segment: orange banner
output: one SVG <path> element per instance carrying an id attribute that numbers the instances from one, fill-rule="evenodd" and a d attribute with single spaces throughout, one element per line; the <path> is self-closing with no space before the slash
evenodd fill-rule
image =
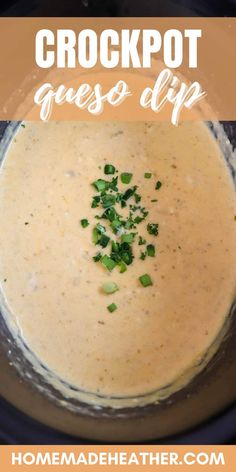
<path id="1" fill-rule="evenodd" d="M 204 119 L 236 120 L 234 76 L 235 75 L 236 18 L 0 18 L 0 61 L 5 66 L 1 68 L 0 120 L 44 119 L 71 120 L 125 119 L 130 120 L 171 120 L 173 124 L 178 124 L 179 119 Z"/>
<path id="2" fill-rule="evenodd" d="M 136 469 L 148 471 L 156 468 L 167 471 L 183 470 L 204 471 L 215 471 L 234 472 L 236 464 L 236 451 L 235 446 L 135 446 L 86 446 L 0 446 L 0 464 L 1 472 L 7 472 L 13 470 L 19 470 L 25 472 L 31 469 L 41 471 L 49 471 L 50 469 L 63 471 L 78 466 L 83 471 L 92 468 L 96 471 L 108 468 L 118 470 L 130 470 L 131 472 Z"/>

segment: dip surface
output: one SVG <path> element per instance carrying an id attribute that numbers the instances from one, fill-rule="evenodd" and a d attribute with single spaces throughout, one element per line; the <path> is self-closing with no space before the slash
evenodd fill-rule
<path id="1" fill-rule="evenodd" d="M 134 396 L 146 394 L 173 382 L 183 373 L 199 361 L 221 330 L 235 294 L 236 268 L 236 250 L 235 193 L 231 179 L 217 144 L 203 123 L 185 123 L 176 128 L 169 124 L 135 123 L 84 123 L 45 123 L 26 123 L 26 128 L 21 128 L 7 153 L 0 173 L 0 278 L 3 292 L 12 317 L 15 319 L 23 337 L 32 350 L 48 367 L 62 378 L 86 391 L 113 396 Z M 115 268 L 111 274 L 92 259 L 99 248 L 94 246 L 91 235 L 96 213 L 90 206 L 95 192 L 91 182 L 104 177 L 103 168 L 106 163 L 112 164 L 121 172 L 133 172 L 132 184 L 137 184 L 144 205 L 149 212 L 148 220 L 159 223 L 158 237 L 146 234 L 146 223 L 139 225 L 138 232 L 156 247 L 156 256 L 140 260 L 139 253 L 123 275 Z M 111 295 L 102 294 L 101 285 L 110 280 L 119 285 L 119 291 Z M 146 273 L 150 274 L 154 285 L 144 288 L 137 278 Z M 119 307 L 115 312 L 109 313 L 106 306 L 113 302 Z M 91 224 L 86 228 L 82 228 L 80 221 L 85 217 Z M 162 188 L 155 190 L 156 180 L 162 181 Z M 152 173 L 152 179 L 144 179 L 144 172 Z M 124 191 L 129 186 L 118 184 Z"/>

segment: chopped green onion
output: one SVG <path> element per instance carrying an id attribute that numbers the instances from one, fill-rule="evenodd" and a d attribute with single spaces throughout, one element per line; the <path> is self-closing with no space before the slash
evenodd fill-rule
<path id="1" fill-rule="evenodd" d="M 135 194 L 137 187 L 138 186 L 133 186 L 135 187 L 132 187 L 126 190 L 126 192 L 121 196 L 122 200 L 125 200 L 126 201 Z"/>
<path id="2" fill-rule="evenodd" d="M 151 278 L 148 274 L 145 274 L 139 277 L 139 281 L 140 281 L 143 287 L 145 287 L 153 285 Z"/>
<path id="3" fill-rule="evenodd" d="M 99 223 L 96 225 L 97 230 L 101 233 L 105 233 L 106 232 L 106 228 L 102 225 Z"/>
<path id="4" fill-rule="evenodd" d="M 95 208 L 99 206 L 98 205 L 100 201 L 100 196 L 94 196 L 92 200 L 91 208 Z"/>
<path id="5" fill-rule="evenodd" d="M 130 265 L 132 263 L 133 259 L 133 257 L 130 252 L 126 251 L 128 252 L 123 252 L 121 258 L 122 256 L 122 258 L 126 265 Z"/>
<path id="6" fill-rule="evenodd" d="M 158 234 L 158 229 L 159 225 L 154 223 L 148 223 L 147 228 L 147 230 L 149 234 L 157 236 Z"/>
<path id="7" fill-rule="evenodd" d="M 119 254 L 121 258 L 125 264 L 129 265 L 132 263 L 134 255 L 133 257 L 133 255 L 131 246 L 128 243 L 124 242 L 120 244 Z"/>
<path id="8" fill-rule="evenodd" d="M 159 200 L 155 199 L 152 199 L 151 202 L 157 202 Z"/>
<path id="9" fill-rule="evenodd" d="M 139 194 L 135 193 L 134 196 L 136 204 L 137 202 L 138 204 L 141 200 L 141 196 Z"/>
<path id="10" fill-rule="evenodd" d="M 119 288 L 117 284 L 113 282 L 107 282 L 102 285 L 102 287 L 103 291 L 107 294 L 112 294 L 116 292 L 116 291 L 120 289 Z"/>
<path id="11" fill-rule="evenodd" d="M 103 208 L 108 208 L 114 205 L 116 201 L 116 197 L 114 195 L 110 195 L 106 194 L 101 197 L 101 199 Z"/>
<path id="12" fill-rule="evenodd" d="M 115 252 L 111 251 L 110 256 L 111 258 L 115 263 L 119 265 L 121 261 L 121 258 L 119 252 Z"/>
<path id="13" fill-rule="evenodd" d="M 120 273 L 124 273 L 127 269 L 126 265 L 122 260 L 119 264 L 120 269 Z"/>
<path id="14" fill-rule="evenodd" d="M 99 245 L 103 247 L 104 248 L 106 248 L 110 240 L 110 239 L 107 235 L 103 234 L 102 234 L 100 239 L 99 241 Z"/>
<path id="15" fill-rule="evenodd" d="M 117 186 L 118 180 L 118 175 L 117 177 L 113 177 L 112 180 L 113 181 L 109 183 L 109 188 L 112 190 L 117 192 L 118 190 Z"/>
<path id="16" fill-rule="evenodd" d="M 117 232 L 117 231 L 122 225 L 121 221 L 117 219 L 116 219 L 111 222 L 111 226 L 115 233 Z"/>
<path id="17" fill-rule="evenodd" d="M 139 224 L 146 218 L 138 216 L 134 218 L 134 222 L 135 224 Z"/>
<path id="18" fill-rule="evenodd" d="M 121 173 L 121 180 L 123 184 L 129 184 L 132 178 L 133 174 L 131 173 L 123 172 L 125 173 Z"/>
<path id="19" fill-rule="evenodd" d="M 148 216 L 149 212 L 143 207 L 142 209 L 141 207 L 141 213 L 142 213 L 144 218 L 146 218 Z"/>
<path id="20" fill-rule="evenodd" d="M 80 223 L 81 221 L 81 225 L 84 229 L 85 228 L 89 225 L 89 223 L 87 219 L 81 219 Z"/>
<path id="21" fill-rule="evenodd" d="M 129 243 L 129 244 L 133 242 L 135 237 L 135 233 L 130 233 L 128 234 L 122 234 L 121 239 L 122 242 Z"/>
<path id="22" fill-rule="evenodd" d="M 112 251 L 114 252 L 118 252 L 119 250 L 119 243 L 117 243 L 114 241 L 112 241 L 111 245 L 112 243 Z"/>
<path id="23" fill-rule="evenodd" d="M 92 185 L 100 192 L 101 192 L 109 188 L 109 182 L 106 182 L 106 181 L 102 179 L 99 179 L 94 182 L 93 183 Z"/>
<path id="24" fill-rule="evenodd" d="M 92 240 L 94 244 L 98 244 L 99 241 L 101 237 L 101 233 L 99 232 L 97 228 L 94 228 L 92 232 Z"/>
<path id="25" fill-rule="evenodd" d="M 99 253 L 97 253 L 94 257 L 93 255 L 93 260 L 96 262 L 100 261 L 102 257 L 102 255 L 100 251 Z"/>
<path id="26" fill-rule="evenodd" d="M 141 207 L 136 205 L 129 205 L 130 209 L 132 212 L 136 212 L 136 211 L 141 209 Z"/>
<path id="27" fill-rule="evenodd" d="M 113 207 L 110 207 L 106 209 L 102 216 L 105 219 L 107 219 L 112 222 L 117 216 L 119 216 L 116 211 Z"/>
<path id="28" fill-rule="evenodd" d="M 107 270 L 112 271 L 115 267 L 117 264 L 117 262 L 115 261 L 110 257 L 106 255 L 104 255 L 101 259 L 102 264 L 106 267 Z"/>
<path id="29" fill-rule="evenodd" d="M 104 174 L 109 175 L 114 174 L 116 169 L 115 168 L 114 166 L 110 164 L 106 164 L 104 167 Z"/>
<path id="30" fill-rule="evenodd" d="M 162 184 L 160 181 L 157 181 L 156 184 L 155 189 L 158 190 L 161 188 Z"/>
<path id="31" fill-rule="evenodd" d="M 125 223 L 124 225 L 125 229 L 130 229 L 134 227 L 134 222 L 131 215 L 130 217 L 129 215 L 129 217 Z"/>
<path id="32" fill-rule="evenodd" d="M 98 244 L 99 243 L 102 247 L 106 247 L 110 239 L 106 236 L 103 234 L 106 232 L 106 228 L 102 225 L 99 223 L 98 223 L 92 232 L 92 240 L 94 244 Z"/>
<path id="33" fill-rule="evenodd" d="M 142 245 L 146 244 L 146 240 L 140 236 L 139 237 L 138 245 Z"/>
<path id="34" fill-rule="evenodd" d="M 117 309 L 117 305 L 114 303 L 113 303 L 108 306 L 107 307 L 108 311 L 112 313 L 113 312 Z"/>
<path id="35" fill-rule="evenodd" d="M 155 246 L 151 244 L 147 245 L 147 255 L 150 257 L 154 257 L 155 255 Z"/>
<path id="36" fill-rule="evenodd" d="M 133 247 L 136 237 L 140 246 L 145 245 L 139 256 L 140 260 L 145 260 L 147 256 L 151 257 L 155 257 L 155 246 L 152 244 L 148 244 L 146 240 L 136 232 L 137 226 L 147 218 L 149 212 L 139 203 L 142 199 L 141 195 L 137 192 L 138 186 L 128 187 L 134 175 L 128 172 L 124 172 L 114 176 L 118 171 L 113 164 L 104 164 L 104 175 L 111 175 L 110 181 L 102 178 L 95 181 L 92 184 L 97 191 L 96 195 L 92 197 L 91 207 L 95 208 L 99 207 L 102 211 L 94 217 L 99 221 L 92 231 L 92 236 L 94 244 L 98 244 L 103 248 L 110 247 L 106 255 L 99 251 L 93 258 L 95 262 L 100 261 L 103 266 L 110 272 L 117 266 L 120 273 L 124 273 L 132 262 L 134 258 Z M 114 293 L 120 288 L 113 282 L 108 282 L 102 285 L 103 291 L 108 294 Z M 157 236 L 159 227 L 158 223 L 148 223 L 146 227 L 149 234 Z M 153 284 L 151 278 L 147 273 L 138 278 L 143 287 L 146 287 Z M 119 214 L 116 210 L 116 204 L 120 204 L 121 209 L 127 207 L 128 215 Z M 122 193 L 118 188 L 118 177 L 122 183 L 127 185 L 126 190 Z M 107 234 L 108 229 L 116 235 L 118 240 L 114 241 Z M 114 302 L 106 308 L 111 312 L 118 308 Z M 144 172 L 144 178 L 149 179 L 154 175 L 150 172 Z M 83 227 L 87 227 L 89 224 L 88 220 L 84 219 L 80 221 Z M 155 189 L 159 190 L 162 184 L 157 180 Z M 106 226 L 103 226 L 102 220 L 106 220 Z M 150 201 L 158 201 L 154 199 Z"/>

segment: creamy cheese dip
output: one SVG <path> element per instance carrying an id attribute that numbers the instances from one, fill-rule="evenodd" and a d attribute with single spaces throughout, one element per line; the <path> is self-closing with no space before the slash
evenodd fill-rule
<path id="1" fill-rule="evenodd" d="M 90 123 L 51 122 L 47 123 L 28 123 L 17 134 L 7 153 L 0 175 L 0 277 L 2 288 L 11 316 L 15 320 L 26 343 L 45 365 L 69 383 L 87 391 L 112 396 L 134 396 L 143 395 L 170 384 L 201 360 L 221 330 L 235 295 L 236 275 L 236 250 L 235 193 L 229 173 L 217 144 L 205 125 L 200 123 L 185 123 L 176 128 L 169 124 L 108 122 Z M 149 212 L 149 221 L 159 222 L 159 236 L 147 235 L 145 222 L 139 225 L 138 232 L 156 246 L 156 256 L 140 260 L 136 249 L 136 258 L 123 275 L 115 268 L 111 274 L 92 259 L 96 251 L 91 236 L 95 213 L 91 206 L 91 199 L 95 193 L 91 183 L 98 178 L 104 178 L 103 169 L 105 163 L 111 163 L 121 172 L 133 172 L 133 183 L 138 185 L 143 204 Z M 111 295 L 103 294 L 101 287 L 108 279 L 118 284 L 120 290 Z M 144 288 L 137 278 L 146 273 L 151 276 L 154 285 Z M 108 312 L 107 305 L 113 302 L 119 307 L 112 313 Z M 91 224 L 86 228 L 82 228 L 80 221 L 86 217 Z M 161 190 L 155 190 L 156 180 L 162 181 Z M 152 179 L 144 179 L 144 172 L 152 172 Z"/>

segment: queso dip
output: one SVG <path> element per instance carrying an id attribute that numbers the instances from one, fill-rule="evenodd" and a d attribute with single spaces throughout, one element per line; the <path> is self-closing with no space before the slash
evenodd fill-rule
<path id="1" fill-rule="evenodd" d="M 182 375 L 200 361 L 221 331 L 235 295 L 236 277 L 236 250 L 235 191 L 226 165 L 215 140 L 204 123 L 185 123 L 175 127 L 168 123 L 85 122 L 29 123 L 19 130 L 6 155 L 0 174 L 0 278 L 2 290 L 9 310 L 8 316 L 15 320 L 22 336 L 29 347 L 48 368 L 70 384 L 86 391 L 114 397 L 134 397 L 144 395 L 172 384 Z M 92 183 L 99 179 L 109 181 L 117 176 L 118 188 L 113 194 L 122 193 L 135 185 L 142 201 L 137 203 L 132 195 L 123 209 L 118 203 L 117 210 L 127 221 L 131 205 L 141 206 L 148 214 L 135 228 L 118 233 L 105 231 L 115 242 L 123 234 L 134 232 L 132 247 L 133 258 L 122 273 L 119 265 L 110 270 L 100 261 L 93 260 L 98 253 L 109 254 L 111 239 L 105 248 L 95 243 L 93 230 L 99 222 L 106 227 L 108 221 L 97 218 L 101 213 L 100 202 L 96 208 L 90 207 L 96 195 L 101 196 Z M 148 223 L 158 225 L 157 233 L 147 230 Z M 125 173 L 131 175 L 131 182 L 123 182 L 120 176 Z M 116 173 L 105 175 L 103 167 L 107 165 Z M 148 276 L 148 284 L 142 283 L 140 279 L 143 275 Z M 147 245 L 152 247 L 151 253 L 147 255 Z M 108 294 L 107 287 L 117 287 Z"/>

